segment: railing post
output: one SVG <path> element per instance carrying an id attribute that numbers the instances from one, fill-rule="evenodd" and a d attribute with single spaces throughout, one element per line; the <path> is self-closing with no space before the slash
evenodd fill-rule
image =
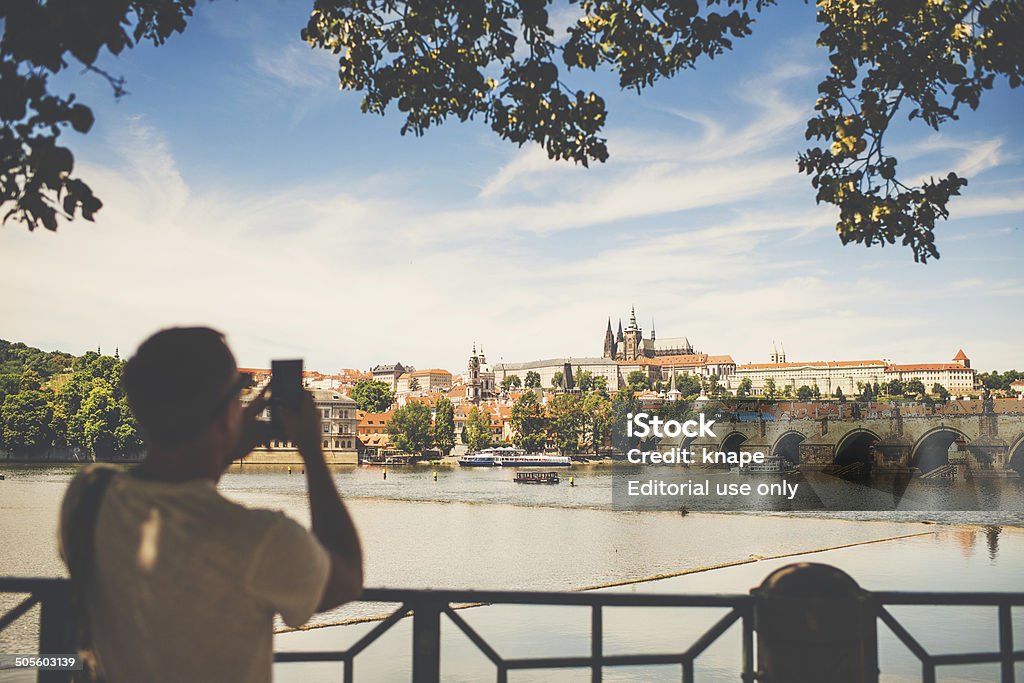
<path id="1" fill-rule="evenodd" d="M 74 653 L 73 640 L 73 632 L 74 624 L 71 611 L 69 584 L 65 582 L 50 584 L 41 594 L 41 604 L 39 628 L 39 655 L 65 655 Z M 72 681 L 72 672 L 65 670 L 38 670 L 37 683 L 66 683 Z"/>
<path id="2" fill-rule="evenodd" d="M 826 564 L 800 563 L 781 567 L 767 577 L 759 588 L 754 590 L 754 622 L 758 638 L 757 656 L 760 681 L 771 683 L 790 683 L 828 681 L 832 683 L 877 683 L 879 676 L 877 649 L 877 607 L 870 593 L 864 590 L 845 572 Z"/>
<path id="3" fill-rule="evenodd" d="M 1013 625 L 1011 608 L 1010 604 L 1000 604 L 998 608 L 1000 653 L 1002 657 L 1001 666 L 1001 683 L 1015 683 L 1015 663 L 1013 659 Z"/>
<path id="4" fill-rule="evenodd" d="M 440 616 L 444 605 L 434 600 L 424 598 L 416 601 L 413 605 L 413 655 L 412 678 L 413 683 L 437 683 L 440 679 Z"/>

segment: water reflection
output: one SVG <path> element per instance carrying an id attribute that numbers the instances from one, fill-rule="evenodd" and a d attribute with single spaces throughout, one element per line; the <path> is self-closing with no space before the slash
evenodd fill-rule
<path id="1" fill-rule="evenodd" d="M 1000 526 L 988 525 L 985 528 L 986 541 L 990 560 L 994 563 L 998 557 L 999 547 L 999 537 L 1002 530 Z"/>

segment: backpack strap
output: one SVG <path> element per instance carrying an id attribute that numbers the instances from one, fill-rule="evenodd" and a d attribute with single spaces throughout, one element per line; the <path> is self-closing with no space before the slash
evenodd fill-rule
<path id="1" fill-rule="evenodd" d="M 110 467 L 92 466 L 82 472 L 83 480 L 78 488 L 77 500 L 70 500 L 64 509 L 62 523 L 63 556 L 70 572 L 70 593 L 72 614 L 75 620 L 74 643 L 83 664 L 83 681 L 101 681 L 99 663 L 93 648 L 89 619 L 89 590 L 95 574 L 96 549 L 95 545 L 96 529 L 103 497 L 117 470 Z"/>

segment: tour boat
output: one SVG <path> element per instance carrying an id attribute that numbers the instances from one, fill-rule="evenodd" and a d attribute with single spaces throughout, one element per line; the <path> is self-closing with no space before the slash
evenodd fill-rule
<path id="1" fill-rule="evenodd" d="M 515 483 L 534 484 L 559 484 L 559 476 L 557 472 L 545 472 L 531 471 L 529 472 L 521 472 L 517 473 L 514 479 Z"/>
<path id="2" fill-rule="evenodd" d="M 468 454 L 458 460 L 459 465 L 465 467 L 494 467 L 499 465 L 496 461 L 496 456 L 483 452 Z"/>
<path id="3" fill-rule="evenodd" d="M 506 467 L 571 466 L 571 461 L 569 457 L 532 453 L 527 453 L 524 449 L 512 447 L 493 447 L 469 454 L 458 460 L 460 466 L 475 467 Z"/>
<path id="4" fill-rule="evenodd" d="M 780 456 L 767 456 L 762 463 L 751 463 L 744 466 L 731 468 L 731 472 L 736 472 L 746 474 L 786 474 L 798 471 L 797 466 L 792 465 L 788 460 Z"/>
<path id="5" fill-rule="evenodd" d="M 560 456 L 541 454 L 527 454 L 522 454 L 505 455 L 500 457 L 499 465 L 503 467 L 513 467 L 562 466 L 567 467 L 571 466 L 571 459 L 567 456 Z"/>

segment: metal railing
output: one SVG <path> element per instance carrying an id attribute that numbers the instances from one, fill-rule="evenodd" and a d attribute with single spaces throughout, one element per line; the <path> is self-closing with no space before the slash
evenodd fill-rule
<path id="1" fill-rule="evenodd" d="M 440 675 L 440 633 L 441 615 L 445 616 L 495 665 L 497 683 L 505 683 L 510 671 L 530 669 L 590 668 L 593 681 L 600 681 L 603 667 L 677 664 L 682 668 L 683 682 L 694 681 L 694 664 L 697 657 L 737 622 L 743 622 L 743 680 L 755 681 L 753 661 L 752 595 L 670 595 L 597 592 L 532 592 L 510 591 L 367 589 L 361 599 L 365 601 L 399 603 L 398 608 L 344 651 L 328 652 L 280 652 L 275 655 L 276 662 L 340 661 L 344 663 L 344 682 L 354 681 L 354 658 L 399 621 L 411 613 L 413 634 L 412 681 L 437 681 Z M 503 658 L 458 612 L 458 605 L 499 605 L 585 606 L 590 608 L 590 654 L 586 656 Z M 728 608 L 728 612 L 686 649 L 674 653 L 609 655 L 604 653 L 604 607 L 707 607 Z"/>
<path id="2" fill-rule="evenodd" d="M 507 681 L 510 670 L 588 668 L 593 682 L 601 681 L 604 668 L 622 666 L 679 665 L 684 683 L 693 682 L 695 662 L 705 650 L 738 624 L 742 634 L 740 676 L 743 681 L 831 680 L 836 681 L 878 681 L 876 623 L 882 622 L 921 663 L 921 681 L 935 683 L 937 667 L 962 664 L 999 663 L 1001 683 L 1015 683 L 1015 663 L 1024 661 L 1024 650 L 1014 650 L 1012 608 L 1024 606 L 1024 593 L 867 592 L 851 581 L 845 586 L 829 585 L 836 593 L 823 596 L 821 576 L 800 575 L 796 583 L 771 586 L 772 578 L 790 568 L 822 568 L 850 579 L 827 565 L 792 565 L 771 574 L 762 586 L 746 594 L 712 595 L 645 594 L 606 592 L 556 592 L 378 589 L 366 589 L 359 601 L 400 605 L 344 650 L 276 652 L 275 662 L 342 662 L 344 682 L 355 681 L 355 658 L 405 617 L 412 617 L 412 680 L 418 683 L 440 680 L 442 614 L 495 666 L 497 683 Z M 505 657 L 459 614 L 461 608 L 476 605 L 582 606 L 590 609 L 590 655 L 551 657 Z M 722 608 L 729 610 L 687 646 L 665 653 L 607 654 L 604 649 L 606 608 L 624 607 Z M 988 606 L 997 610 L 998 650 L 932 655 L 886 607 L 907 606 Z M 58 579 L 0 578 L 0 593 L 22 593 L 28 596 L 0 618 L 1 631 L 36 605 L 40 604 L 39 654 L 65 654 L 70 651 L 71 621 L 67 581 Z M 38 671 L 39 683 L 69 682 L 69 671 Z M 793 585 L 810 587 L 800 595 L 793 594 Z M 850 628 L 839 638 L 835 629 Z"/>

